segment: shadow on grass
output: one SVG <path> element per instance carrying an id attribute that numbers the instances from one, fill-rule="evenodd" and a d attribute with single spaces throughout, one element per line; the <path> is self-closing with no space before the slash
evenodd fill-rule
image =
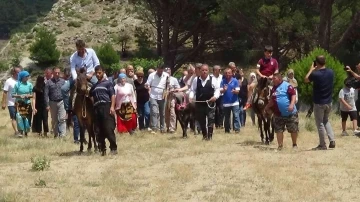
<path id="1" fill-rule="evenodd" d="M 99 152 L 89 151 L 79 152 L 81 151 L 68 151 L 70 152 L 57 153 L 55 154 L 61 157 L 66 157 L 81 156 L 91 156 L 97 154 L 99 154 Z"/>
<path id="2" fill-rule="evenodd" d="M 265 145 L 261 142 L 251 140 L 247 140 L 247 141 L 236 143 L 237 144 L 241 146 L 254 146 Z"/>

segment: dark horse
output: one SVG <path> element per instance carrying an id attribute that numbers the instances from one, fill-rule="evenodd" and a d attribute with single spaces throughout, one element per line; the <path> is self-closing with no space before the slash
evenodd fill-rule
<path id="1" fill-rule="evenodd" d="M 183 133 L 183 138 L 187 138 L 187 133 L 188 125 L 190 122 L 190 127 L 193 132 L 194 130 L 194 134 L 196 134 L 195 125 L 195 103 L 190 103 L 186 94 L 182 92 L 177 92 L 179 93 L 173 93 L 173 95 L 175 99 L 175 111 L 177 119 L 180 123 Z"/>
<path id="2" fill-rule="evenodd" d="M 80 132 L 80 152 L 83 152 L 83 145 L 85 141 L 85 128 L 88 132 L 89 136 L 88 151 L 91 151 L 92 147 L 92 141 L 96 152 L 98 149 L 95 136 L 94 125 L 94 107 L 89 95 L 88 83 L 85 69 L 81 68 L 79 72 L 75 83 L 76 93 L 75 101 L 73 109 L 73 113 L 77 116 L 79 122 Z M 70 116 L 68 118 L 68 122 L 72 120 Z"/>
<path id="3" fill-rule="evenodd" d="M 274 130 L 272 122 L 272 114 L 266 113 L 265 110 L 265 106 L 268 104 L 269 100 L 270 88 L 268 87 L 268 83 L 267 79 L 259 79 L 255 92 L 252 105 L 253 109 L 256 114 L 258 118 L 258 126 L 260 130 L 261 141 L 266 144 L 268 144 L 273 141 L 274 137 Z M 265 134 L 265 143 L 264 140 L 264 132 Z"/>

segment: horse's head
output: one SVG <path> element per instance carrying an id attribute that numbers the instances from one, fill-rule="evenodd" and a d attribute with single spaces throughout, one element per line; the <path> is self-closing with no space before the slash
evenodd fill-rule
<path id="1" fill-rule="evenodd" d="M 256 90 L 256 95 L 257 99 L 253 100 L 258 103 L 256 104 L 261 106 L 258 107 L 262 106 L 261 108 L 265 107 L 269 100 L 269 97 L 270 89 L 267 85 L 267 79 L 265 78 L 263 78 L 259 80 Z"/>
<path id="2" fill-rule="evenodd" d="M 88 84 L 86 73 L 85 69 L 83 68 L 81 68 L 78 73 L 78 75 L 76 81 L 76 85 L 77 93 L 80 94 L 87 94 Z"/>
<path id="3" fill-rule="evenodd" d="M 181 111 L 185 110 L 188 104 L 187 97 L 186 99 L 186 94 L 181 92 L 179 93 L 175 93 L 173 94 L 175 99 L 175 108 L 177 111 Z"/>

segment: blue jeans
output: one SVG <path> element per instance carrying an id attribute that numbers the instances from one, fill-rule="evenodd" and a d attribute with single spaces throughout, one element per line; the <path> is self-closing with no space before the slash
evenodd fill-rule
<path id="1" fill-rule="evenodd" d="M 142 105 L 139 105 L 138 103 L 137 113 L 138 111 L 138 116 L 139 128 L 140 130 L 144 129 L 149 128 L 150 118 L 150 104 L 148 100 L 147 102 Z"/>
<path id="2" fill-rule="evenodd" d="M 240 131 L 240 127 L 239 110 L 239 105 L 237 105 L 235 106 L 225 107 L 223 108 L 224 112 L 224 118 L 225 118 L 224 122 L 225 132 L 230 132 L 230 117 L 232 111 L 233 116 L 234 130 L 236 131 Z"/>
<path id="3" fill-rule="evenodd" d="M 243 127 L 245 126 L 246 114 L 246 109 L 244 112 L 243 107 L 243 103 L 241 98 L 239 98 L 239 117 L 241 126 Z"/>
<path id="4" fill-rule="evenodd" d="M 69 101 L 70 94 L 70 90 L 74 87 L 75 82 L 71 76 L 69 80 L 70 81 L 65 82 L 65 83 L 61 88 L 62 95 L 63 97 L 65 110 L 67 111 L 71 109 L 72 109 L 72 102 Z M 93 86 L 94 85 L 96 84 L 98 80 L 95 75 L 91 78 L 90 82 Z"/>
<path id="5" fill-rule="evenodd" d="M 79 123 L 76 115 L 74 115 L 72 116 L 73 124 L 73 131 L 74 141 L 79 141 L 80 129 Z"/>

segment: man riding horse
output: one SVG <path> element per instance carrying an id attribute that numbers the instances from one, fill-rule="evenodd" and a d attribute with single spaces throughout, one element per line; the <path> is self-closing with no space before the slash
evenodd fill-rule
<path id="1" fill-rule="evenodd" d="M 69 92 L 71 89 L 70 97 L 72 97 L 74 92 L 74 88 L 73 88 L 78 75 L 77 72 L 81 68 L 85 68 L 87 78 L 91 85 L 92 85 L 96 84 L 98 80 L 97 79 L 95 75 L 95 67 L 99 65 L 100 65 L 99 59 L 98 58 L 94 50 L 90 48 L 85 48 L 85 42 L 82 40 L 78 40 L 77 39 L 76 44 L 77 51 L 72 54 L 70 58 L 70 62 L 72 78 L 70 78 L 69 82 L 64 85 L 62 89 L 63 99 L 64 97 L 65 109 L 68 111 L 72 109 L 72 102 L 68 101 L 73 99 L 69 99 Z"/>
<path id="2" fill-rule="evenodd" d="M 257 67 L 256 72 L 259 78 L 259 82 L 262 80 L 266 79 L 268 84 L 264 87 L 268 87 L 274 74 L 279 72 L 277 59 L 273 58 L 272 59 L 273 47 L 271 46 L 265 46 L 264 51 L 264 57 L 259 60 L 257 64 Z M 256 83 L 249 86 L 248 97 L 248 99 L 244 109 L 245 110 L 252 107 L 253 97 L 256 96 L 254 92 L 254 90 L 257 86 L 257 84 Z M 262 90 L 264 89 L 260 89 L 258 90 Z"/>

